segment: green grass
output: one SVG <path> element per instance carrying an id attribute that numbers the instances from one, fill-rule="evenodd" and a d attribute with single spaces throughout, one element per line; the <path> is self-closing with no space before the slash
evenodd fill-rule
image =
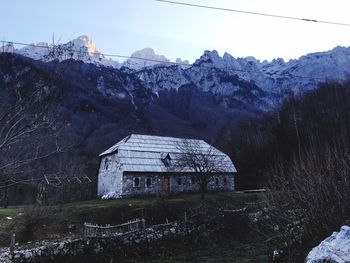
<path id="1" fill-rule="evenodd" d="M 102 200 L 98 199 L 89 201 L 83 201 L 65 204 L 63 207 L 68 208 L 91 209 L 94 209 L 116 207 L 119 207 L 127 205 L 144 206 L 152 202 L 157 198 L 132 198 L 128 199 Z M 208 193 L 205 197 L 205 202 L 213 203 L 221 203 L 226 201 L 233 205 L 237 206 L 241 206 L 248 202 L 254 202 L 259 201 L 261 195 L 254 193 L 224 193 Z M 186 194 L 170 196 L 170 197 L 166 199 L 169 203 L 196 203 L 200 201 L 200 194 Z"/>
<path id="2" fill-rule="evenodd" d="M 248 228 L 243 230 L 239 233 L 227 230 L 215 233 L 209 237 L 210 242 L 205 244 L 196 244 L 196 242 L 186 241 L 179 241 L 175 240 L 171 241 L 171 244 L 166 244 L 166 251 L 165 256 L 161 256 L 157 259 L 154 259 L 148 262 L 155 263 L 167 263 L 174 262 L 178 263 L 193 262 L 221 262 L 250 263 L 254 263 L 267 262 L 266 247 L 266 243 L 263 237 L 259 236 L 256 232 Z"/>
<path id="3" fill-rule="evenodd" d="M 88 219 L 97 219 L 101 217 L 105 218 L 105 220 L 113 220 L 113 218 L 108 218 L 108 213 L 104 216 L 103 212 L 110 212 L 116 210 L 120 212 L 128 208 L 145 207 L 149 206 L 160 200 L 159 198 L 131 198 L 127 199 L 103 200 L 99 199 L 69 203 L 62 205 L 49 206 L 45 207 L 53 213 L 48 216 L 53 218 L 57 216 L 57 214 L 64 214 L 68 216 L 68 218 L 79 219 L 84 214 L 89 214 Z M 256 202 L 260 200 L 260 195 L 255 193 L 208 193 L 205 198 L 205 203 L 215 206 L 219 206 L 226 203 L 235 208 L 241 208 L 248 202 Z M 182 205 L 192 206 L 198 205 L 201 201 L 200 194 L 184 194 L 167 197 L 163 200 L 170 206 L 184 206 Z M 20 214 L 35 206 L 29 205 L 27 206 L 11 206 L 7 208 L 0 208 L 0 226 L 2 220 L 7 217 L 17 218 Z"/>
<path id="4" fill-rule="evenodd" d="M 150 199 L 125 199 L 105 200 L 98 199 L 94 200 L 88 201 L 83 201 L 71 203 L 66 203 L 68 204 L 63 205 L 63 207 L 69 209 L 69 208 L 88 209 L 101 209 L 115 207 L 121 207 L 126 205 L 143 206 L 151 201 Z"/>
<path id="5" fill-rule="evenodd" d="M 23 212 L 24 208 L 23 206 L 12 206 L 14 207 L 9 207 L 5 209 L 6 208 L 0 208 L 0 220 L 6 218 L 6 217 L 10 217 L 14 218 L 14 217 L 18 216 L 18 214 Z"/>
<path id="6" fill-rule="evenodd" d="M 238 263 L 258 263 L 267 262 L 266 249 L 265 242 L 262 240 L 249 243 L 230 243 L 230 247 L 226 246 L 219 248 L 215 247 L 215 249 L 205 248 L 199 249 L 195 251 L 194 250 L 190 256 L 187 252 L 183 252 L 183 254 L 178 254 L 175 256 L 163 259 L 156 259 L 149 262 L 156 263 L 178 263 L 191 262 L 212 263 L 210 262 L 231 263 L 233 262 Z"/>
<path id="7" fill-rule="evenodd" d="M 265 247 L 265 244 L 262 240 L 260 243 L 242 244 L 238 245 L 234 247 L 227 248 L 217 248 L 216 250 L 204 249 L 202 250 L 200 249 L 196 251 L 191 256 L 185 255 L 177 255 L 173 257 L 166 259 L 157 259 L 149 262 L 156 263 L 176 263 L 193 262 L 210 263 L 215 262 L 226 263 L 224 262 L 231 263 L 233 262 L 238 263 L 258 263 L 267 262 L 267 259 Z"/>
<path id="8" fill-rule="evenodd" d="M 34 228 L 33 232 L 35 233 L 34 239 L 46 239 L 57 238 L 69 235 L 80 235 L 82 231 L 82 227 L 85 222 L 101 224 L 116 224 L 124 222 L 131 217 L 138 217 L 145 216 L 147 225 L 158 223 L 165 222 L 166 218 L 170 220 L 176 220 L 178 215 L 183 216 L 185 211 L 190 209 L 199 205 L 201 201 L 200 194 L 181 194 L 163 198 L 138 198 L 107 200 L 98 199 L 94 200 L 69 203 L 63 205 L 47 206 L 39 207 L 31 205 L 25 206 L 13 206 L 6 208 L 0 208 L 0 236 L 7 236 L 10 231 L 20 231 L 28 225 Z M 260 198 L 259 194 L 253 193 L 208 193 L 205 198 L 205 202 L 211 206 L 218 207 L 227 204 L 234 208 L 242 208 L 246 202 L 257 202 Z M 141 214 L 137 208 L 144 208 L 144 214 Z M 31 225 L 31 221 L 36 220 L 34 226 Z M 13 219 L 6 219 L 10 217 Z M 2 244 L 0 239 L 0 245 Z"/>

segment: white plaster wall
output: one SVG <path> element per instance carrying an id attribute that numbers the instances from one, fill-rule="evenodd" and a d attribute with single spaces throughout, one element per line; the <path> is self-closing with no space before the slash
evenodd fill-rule
<path id="1" fill-rule="evenodd" d="M 122 167 L 121 165 L 117 154 L 113 154 L 101 158 L 100 163 L 101 161 L 98 176 L 98 196 L 101 196 L 111 192 L 115 192 L 118 194 L 122 194 L 122 173 L 123 175 Z M 108 165 L 106 167 L 105 163 L 106 159 L 108 161 Z"/>

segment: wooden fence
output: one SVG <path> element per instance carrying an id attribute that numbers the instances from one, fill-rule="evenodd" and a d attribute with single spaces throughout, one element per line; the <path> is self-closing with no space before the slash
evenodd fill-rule
<path id="1" fill-rule="evenodd" d="M 125 223 L 121 224 L 112 226 L 110 225 L 102 226 L 94 224 L 89 223 L 85 223 L 84 226 L 84 238 L 97 237 L 107 237 L 115 235 L 119 235 L 126 234 L 134 232 L 143 231 L 145 230 L 145 220 L 143 219 L 135 219 Z"/>
<path id="2" fill-rule="evenodd" d="M 188 214 L 186 212 L 185 215 L 185 222 L 187 218 L 190 219 L 199 215 L 204 215 L 208 213 L 208 207 L 204 205 L 200 205 L 200 206 L 192 208 L 191 209 Z"/>

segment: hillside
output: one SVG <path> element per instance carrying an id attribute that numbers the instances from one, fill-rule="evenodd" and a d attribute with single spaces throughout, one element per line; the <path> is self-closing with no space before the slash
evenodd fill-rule
<path id="1" fill-rule="evenodd" d="M 307 92 L 304 96 L 300 96 L 292 97 L 274 111 L 252 119 L 248 119 L 240 124 L 238 134 L 244 134 L 244 136 L 231 136 L 231 147 L 236 158 L 237 166 L 242 168 L 240 171 L 243 176 L 253 176 L 252 181 L 256 181 L 260 178 L 266 177 L 271 168 L 276 166 L 276 164 L 290 166 L 294 163 L 296 158 L 299 158 L 300 154 L 311 154 L 320 151 L 325 148 L 334 147 L 339 151 L 346 151 L 349 146 L 349 142 L 348 137 L 350 133 L 350 82 L 342 84 L 334 83 L 321 85 L 319 89 Z M 251 158 L 257 161 L 252 163 Z"/>
<path id="2" fill-rule="evenodd" d="M 33 165 L 27 165 L 26 178 L 39 179 L 38 174 L 54 174 L 58 172 L 71 176 L 86 175 L 95 181 L 98 158 L 98 154 L 131 133 L 197 138 L 212 142 L 229 154 L 233 161 L 239 163 L 238 168 L 253 188 L 257 185 L 253 172 L 245 173 L 248 161 L 242 159 L 245 151 L 238 152 L 239 147 L 246 147 L 240 143 L 233 144 L 225 143 L 235 136 L 234 141 L 240 140 L 249 129 L 241 129 L 242 123 L 274 110 L 286 99 L 294 95 L 299 96 L 318 87 L 320 82 L 331 79 L 342 81 L 347 78 L 350 65 L 350 49 L 337 47 L 331 51 L 306 55 L 298 60 L 286 62 L 279 60 L 261 62 L 252 58 L 235 58 L 227 54 L 221 57 L 214 51 L 207 51 L 194 64 L 186 66 L 155 63 L 135 68 L 132 63 L 117 67 L 102 63 L 95 63 L 92 59 L 98 53 L 95 45 L 87 38 L 81 37 L 73 43 L 91 53 L 84 53 L 87 57 L 68 56 L 52 57 L 26 49 L 14 52 L 22 54 L 6 53 L 0 55 L 0 103 L 10 108 L 12 103 L 21 103 L 16 92 L 25 88 L 30 90 L 37 86 L 48 94 L 57 96 L 56 101 L 44 100 L 42 104 L 50 119 L 56 123 L 55 128 L 62 150 L 57 156 L 38 161 L 34 172 Z M 31 186 L 18 186 L 11 201 L 17 203 L 26 200 L 30 202 L 34 201 L 36 190 L 35 184 Z M 168 60 L 148 49 L 143 54 L 137 53 L 134 58 L 145 55 Z M 31 110 L 32 116 L 41 115 L 39 108 Z M 30 139 L 40 140 L 43 133 L 39 133 Z M 238 180 L 237 187 L 248 187 Z M 53 140 L 48 138 L 48 146 L 53 146 Z M 67 46 L 61 45 L 62 50 L 68 50 Z M 20 146 L 25 150 L 25 143 Z M 1 162 L 5 163 L 3 156 Z"/>

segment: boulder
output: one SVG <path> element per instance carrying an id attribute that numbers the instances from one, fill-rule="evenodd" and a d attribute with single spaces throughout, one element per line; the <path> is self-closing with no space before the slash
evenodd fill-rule
<path id="1" fill-rule="evenodd" d="M 305 260 L 305 263 L 319 263 L 324 262 L 341 263 L 345 263 L 350 262 L 350 226 L 342 226 L 340 232 L 335 232 L 329 237 L 324 240 L 317 246 L 312 249 Z"/>

